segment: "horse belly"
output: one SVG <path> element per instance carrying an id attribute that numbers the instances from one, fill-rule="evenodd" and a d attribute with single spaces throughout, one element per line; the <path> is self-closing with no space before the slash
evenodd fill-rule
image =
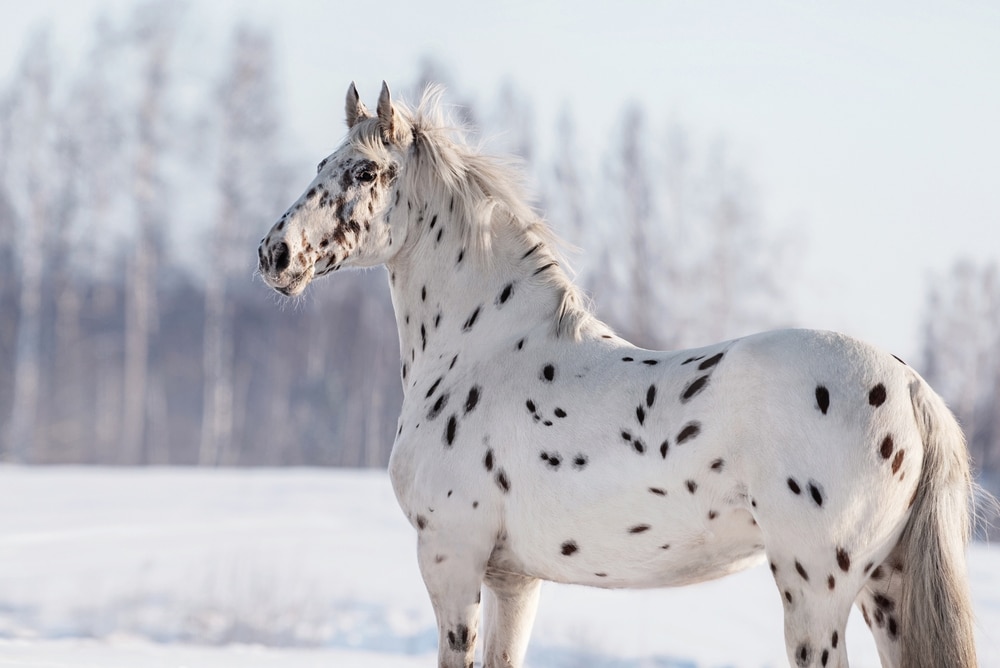
<path id="1" fill-rule="evenodd" d="M 666 496 L 648 492 L 643 496 L 628 495 L 606 497 L 588 508 L 552 509 L 540 514 L 538 507 L 509 508 L 505 539 L 494 553 L 491 568 L 517 572 L 551 581 L 612 588 L 642 588 L 683 585 L 718 578 L 762 562 L 764 548 L 760 530 L 740 496 L 709 489 L 699 490 L 701 499 L 683 489 L 686 498 L 669 505 Z"/>

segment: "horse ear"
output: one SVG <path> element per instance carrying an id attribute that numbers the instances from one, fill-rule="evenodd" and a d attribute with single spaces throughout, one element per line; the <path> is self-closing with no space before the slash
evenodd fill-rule
<path id="1" fill-rule="evenodd" d="M 377 105 L 377 113 L 381 130 L 386 141 L 392 142 L 396 139 L 395 135 L 397 128 L 397 120 L 395 111 L 392 104 L 390 92 L 388 87 L 385 81 L 383 81 L 381 90 Z"/>
<path id="2" fill-rule="evenodd" d="M 345 106 L 347 127 L 351 128 L 361 120 L 370 117 L 370 113 L 360 99 L 355 83 L 352 81 L 347 92 Z"/>

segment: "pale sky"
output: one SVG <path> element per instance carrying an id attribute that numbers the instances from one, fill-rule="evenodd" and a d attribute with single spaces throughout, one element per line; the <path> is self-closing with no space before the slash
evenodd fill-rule
<path id="1" fill-rule="evenodd" d="M 890 0 L 882 2 L 781 0 L 558 2 L 524 0 L 496 3 L 442 0 L 359 2 L 217 0 L 187 3 L 204 21 L 198 28 L 222 45 L 230 23 L 243 16 L 274 28 L 287 123 L 297 140 L 319 158 L 341 138 L 343 95 L 353 79 L 371 107 L 383 79 L 402 87 L 415 79 L 421 57 L 430 54 L 447 66 L 462 90 L 488 102 L 504 79 L 532 98 L 541 141 L 554 132 L 556 116 L 565 105 L 572 106 L 582 144 L 590 139 L 602 152 L 626 101 L 642 102 L 653 125 L 677 118 L 700 137 L 724 136 L 756 183 L 764 217 L 774 228 L 793 228 L 805 241 L 793 292 L 799 325 L 848 331 L 917 362 L 919 314 L 932 272 L 942 272 L 960 257 L 1000 261 L 1000 4 L 990 0 L 937 2 Z M 65 57 L 78 56 L 99 7 L 119 14 L 132 2 L 91 0 L 0 0 L 0 80 L 6 79 L 19 56 L 27 29 L 49 19 Z"/>

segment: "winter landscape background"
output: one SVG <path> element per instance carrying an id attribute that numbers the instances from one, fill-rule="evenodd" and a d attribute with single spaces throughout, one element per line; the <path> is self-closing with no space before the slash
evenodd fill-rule
<path id="1" fill-rule="evenodd" d="M 411 532 L 393 503 L 384 472 L 401 397 L 396 334 L 383 271 L 337 275 L 295 301 L 278 299 L 254 275 L 256 241 L 298 195 L 343 133 L 343 94 L 353 78 L 370 106 L 384 77 L 397 97 L 414 100 L 429 81 L 445 85 L 456 119 L 472 126 L 490 151 L 518 155 L 537 204 L 561 237 L 581 250 L 571 258 L 601 317 L 637 344 L 653 348 L 688 347 L 782 325 L 841 329 L 887 348 L 919 370 L 946 399 L 965 427 L 979 481 L 1000 493 L 1000 137 L 1000 13 L 990 3 L 838 3 L 838 7 L 723 2 L 710 6 L 624 1 L 615 7 L 513 2 L 475 12 L 451 0 L 381 4 L 378 9 L 319 2 L 38 1 L 0 6 L 0 665 L 428 665 L 432 645 L 430 608 L 416 572 Z M 531 655 L 534 666 L 783 666 L 779 605 L 768 577 L 756 571 L 699 588 L 662 592 L 607 592 L 548 587 Z M 978 545 L 971 554 L 983 665 L 1000 665 L 997 549 Z M 877 665 L 873 649 L 856 619 L 849 638 L 859 666 Z M 717 620 L 726 642 L 704 632 Z"/>

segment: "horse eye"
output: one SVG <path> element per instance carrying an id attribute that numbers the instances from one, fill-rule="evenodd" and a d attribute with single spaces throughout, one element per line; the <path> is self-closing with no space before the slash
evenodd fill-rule
<path id="1" fill-rule="evenodd" d="M 369 183 L 375 180 L 376 176 L 375 172 L 370 170 L 363 170 L 358 175 L 358 179 L 362 182 Z"/>

